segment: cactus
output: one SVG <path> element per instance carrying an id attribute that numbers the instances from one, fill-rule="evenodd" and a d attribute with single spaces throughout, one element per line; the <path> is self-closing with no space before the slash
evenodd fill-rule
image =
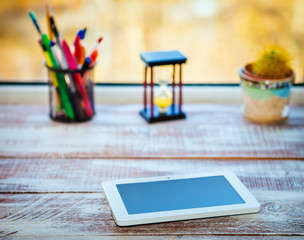
<path id="1" fill-rule="evenodd" d="M 261 77 L 271 79 L 277 79 L 284 78 L 290 75 L 291 71 L 290 63 L 291 59 L 289 53 L 283 48 L 278 45 L 270 45 L 262 50 L 258 59 L 253 65 L 252 67 L 255 74 Z"/>

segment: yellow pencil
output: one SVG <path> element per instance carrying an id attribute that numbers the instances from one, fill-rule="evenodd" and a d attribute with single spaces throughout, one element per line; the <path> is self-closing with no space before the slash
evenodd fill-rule
<path id="1" fill-rule="evenodd" d="M 44 56 L 46 61 L 46 65 L 50 67 L 53 67 L 52 62 L 49 55 L 45 49 L 43 45 L 42 41 L 39 41 L 39 45 L 40 45 Z M 53 110 L 53 114 L 56 114 L 56 112 L 60 112 L 61 106 L 60 99 L 56 90 L 55 89 L 54 93 L 56 102 L 56 105 L 54 109 Z M 56 89 L 58 88 L 58 83 L 56 75 L 54 71 L 49 71 L 50 80 L 51 80 L 54 87 Z"/>

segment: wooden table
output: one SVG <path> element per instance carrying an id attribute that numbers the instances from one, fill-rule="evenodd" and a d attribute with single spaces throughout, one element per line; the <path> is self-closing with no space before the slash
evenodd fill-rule
<path id="1" fill-rule="evenodd" d="M 65 124 L 52 121 L 48 118 L 48 110 L 46 106 L 36 105 L 0 105 L 0 239 L 41 239 L 45 237 L 49 239 L 136 239 L 257 239 L 304 239 L 304 107 L 292 107 L 290 118 L 285 122 L 274 125 L 260 125 L 252 123 L 242 117 L 239 106 L 227 105 L 186 105 L 184 109 L 189 119 L 149 125 L 138 115 L 140 105 L 97 106 L 97 115 L 92 121 L 78 124 Z M 118 227 L 113 220 L 101 186 L 101 181 L 113 179 L 195 173 L 225 169 L 234 171 L 261 204 L 261 211 L 256 214 L 241 215 L 128 227 Z"/>

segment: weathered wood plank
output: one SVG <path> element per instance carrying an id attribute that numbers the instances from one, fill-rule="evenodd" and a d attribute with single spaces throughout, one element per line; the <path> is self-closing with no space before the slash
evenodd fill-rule
<path id="1" fill-rule="evenodd" d="M 180 157 L 207 159 L 214 158 L 223 158 L 300 159 L 304 159 L 304 107 L 292 107 L 290 117 L 286 122 L 273 125 L 260 125 L 252 123 L 242 117 L 239 106 L 223 105 L 184 105 L 189 119 L 185 120 L 149 125 L 137 114 L 141 105 L 103 106 L 97 106 L 97 115 L 92 121 L 79 124 L 64 124 L 51 121 L 48 117 L 48 107 L 37 105 L 33 106 L 23 105 L 0 105 L 0 157 L 5 158 L 97 158 L 182 158 Z"/>
<path id="2" fill-rule="evenodd" d="M 25 159 L 0 159 L 0 192 L 6 193 L 39 192 L 91 192 L 102 191 L 101 182 L 106 180 L 167 175 L 177 175 L 197 173 L 222 170 L 230 170 L 236 173 L 247 187 L 251 189 L 262 190 L 304 191 L 304 161 L 296 161 L 292 160 L 286 161 L 246 160 L 215 160 L 171 159 Z"/>
<path id="3" fill-rule="evenodd" d="M 160 236 L 102 236 L 98 236 L 60 236 L 60 239 L 84 240 L 90 239 L 91 240 L 101 240 L 99 239 L 106 240 L 143 240 L 141 239 L 148 240 L 201 240 L 199 239 L 207 240 L 250 240 L 254 239 L 261 240 L 301 240 L 304 238 L 301 236 L 245 236 L 224 236 L 220 235 L 218 236 L 214 235 L 210 235 L 204 236 L 205 235 L 189 236 L 185 235 L 181 236 L 182 235 Z M 58 240 L 58 236 L 56 237 L 43 236 L 39 236 L 39 239 Z M 3 237 L 2 240 L 15 239 L 20 239 L 21 237 L 12 236 L 8 237 Z M 22 239 L 29 240 L 36 240 L 38 237 L 32 237 L 22 236 Z"/>
<path id="4" fill-rule="evenodd" d="M 106 240 L 162 240 L 217 240 L 252 240 L 253 236 L 226 236 L 218 235 L 220 236 L 212 235 L 206 235 L 189 236 L 185 235 L 157 236 L 104 236 L 97 236 L 60 236 L 60 239 L 70 240 L 101 240 L 99 239 Z M 255 236 L 254 235 L 254 239 L 261 240 L 301 240 L 304 238 L 301 236 Z M 56 237 L 52 237 L 46 236 L 48 237 L 39 236 L 39 239 L 58 240 L 58 236 Z M 22 236 L 22 239 L 29 240 L 36 240 L 38 237 L 32 237 Z M 20 239 L 20 237 L 9 236 L 11 237 L 3 237 L 2 240 L 15 239 Z"/>
<path id="5" fill-rule="evenodd" d="M 203 219 L 157 224 L 128 227 L 117 227 L 113 220 L 110 211 L 103 193 L 91 193 L 33 194 L 0 194 L 0 207 L 1 211 L 0 222 L 0 236 L 87 236 L 126 236 L 178 236 L 189 235 L 193 236 L 200 235 L 247 235 L 267 236 L 272 235 L 293 236 L 304 236 L 304 203 L 303 192 L 265 191 L 256 190 L 251 192 L 255 195 L 262 205 L 260 213 L 234 216 Z"/>

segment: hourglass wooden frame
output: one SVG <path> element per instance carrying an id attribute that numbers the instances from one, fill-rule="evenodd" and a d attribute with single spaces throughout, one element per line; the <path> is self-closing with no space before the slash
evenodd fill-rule
<path id="1" fill-rule="evenodd" d="M 187 59 L 183 54 L 178 51 L 159 51 L 155 52 L 145 52 L 140 54 L 141 59 L 145 63 L 144 72 L 144 81 L 143 85 L 144 89 L 143 103 L 144 107 L 140 112 L 140 115 L 149 123 L 181 119 L 186 119 L 186 114 L 182 110 L 182 103 L 183 105 L 182 96 L 182 64 L 186 63 Z M 158 106 L 154 106 L 154 68 L 155 66 L 171 65 L 173 70 L 172 75 L 172 105 L 168 107 L 166 113 L 160 113 Z M 178 99 L 178 103 L 176 105 L 175 98 L 175 90 L 177 84 L 179 89 Z M 177 64 L 179 67 L 179 82 L 176 82 L 176 68 Z M 150 88 L 150 102 L 148 105 L 148 96 L 147 91 L 148 85 Z M 148 71 L 150 68 L 150 81 L 148 84 Z"/>

